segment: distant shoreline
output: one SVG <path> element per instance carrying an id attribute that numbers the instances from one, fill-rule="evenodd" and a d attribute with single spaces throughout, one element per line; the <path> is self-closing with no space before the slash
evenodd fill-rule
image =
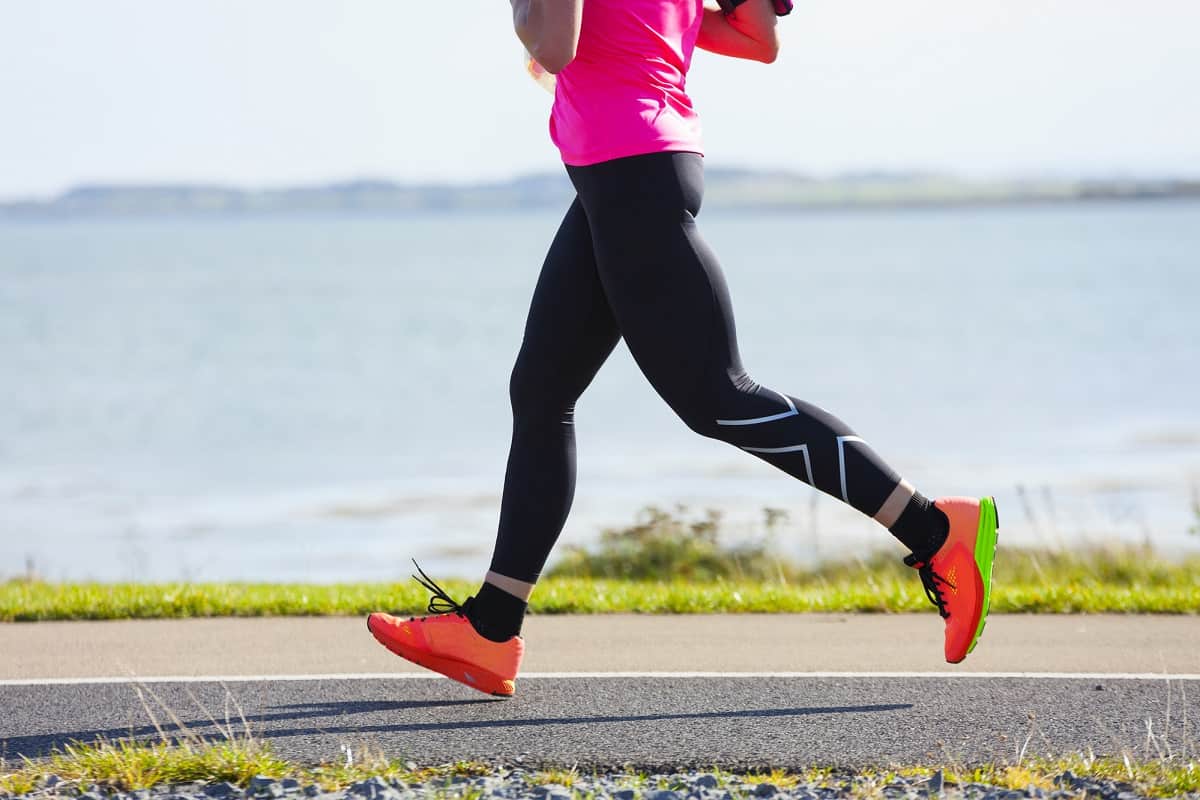
<path id="1" fill-rule="evenodd" d="M 480 212 L 512 212 L 562 209 L 574 195 L 567 179 L 559 173 L 523 176 L 509 181 L 465 185 L 413 184 L 368 180 L 288 188 L 257 190 L 217 185 L 179 184 L 149 185 L 93 185 L 76 187 L 52 198 L 0 203 L 0 220 L 100 219 L 192 216 L 219 217 L 263 217 L 300 214 L 379 215 Z M 1200 199 L 1200 179 L 1114 179 L 981 181 L 924 173 L 878 173 L 819 178 L 795 174 L 719 168 L 707 172 L 706 208 L 763 212 L 850 209 L 944 208 L 1011 205 L 1131 202 Z"/>

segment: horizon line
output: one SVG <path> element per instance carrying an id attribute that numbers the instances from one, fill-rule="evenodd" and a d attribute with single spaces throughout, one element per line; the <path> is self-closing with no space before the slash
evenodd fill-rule
<path id="1" fill-rule="evenodd" d="M 532 180 L 568 180 L 564 171 L 547 169 L 523 171 L 506 177 L 481 177 L 458 180 L 408 179 L 371 175 L 258 183 L 194 178 L 141 179 L 133 178 L 101 178 L 76 180 L 55 191 L 0 194 L 0 206 L 31 204 L 48 204 L 82 191 L 161 190 L 197 189 L 248 194 L 260 194 L 368 186 L 418 190 L 447 189 L 498 188 Z M 734 164 L 708 167 L 705 172 L 711 176 L 743 175 L 760 178 L 781 178 L 814 183 L 841 182 L 938 180 L 970 185 L 1071 184 L 1186 184 L 1200 182 L 1200 174 L 1112 169 L 1104 171 L 1015 170 L 1004 173 L 973 175 L 965 171 L 925 168 L 860 168 L 835 171 L 806 171 L 794 169 L 778 169 Z"/>

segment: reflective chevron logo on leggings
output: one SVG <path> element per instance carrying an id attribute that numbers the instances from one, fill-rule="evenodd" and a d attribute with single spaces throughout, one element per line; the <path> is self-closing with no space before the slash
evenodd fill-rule
<path id="1" fill-rule="evenodd" d="M 723 426 L 740 426 L 755 425 L 779 420 L 799 415 L 798 411 L 795 407 L 791 399 L 785 395 L 778 395 L 785 402 L 789 409 L 788 411 L 761 417 L 745 419 L 724 420 L 720 419 L 715 420 L 718 425 Z"/>
<path id="2" fill-rule="evenodd" d="M 845 458 L 845 443 L 850 442 L 856 442 L 866 445 L 866 442 L 861 438 L 857 436 L 838 436 L 837 439 L 841 494 L 844 501 L 849 504 L 847 485 Z"/>
<path id="3" fill-rule="evenodd" d="M 815 487 L 808 448 L 806 444 L 772 448 L 744 447 L 740 448 L 749 452 L 768 454 L 779 454 L 795 452 L 800 452 L 803 456 L 808 484 Z"/>

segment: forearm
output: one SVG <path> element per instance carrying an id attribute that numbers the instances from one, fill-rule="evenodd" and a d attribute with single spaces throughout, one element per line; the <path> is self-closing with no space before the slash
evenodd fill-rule
<path id="1" fill-rule="evenodd" d="M 698 47 L 720 55 L 770 63 L 778 56 L 779 44 L 774 7 L 771 0 L 749 0 L 736 8 L 732 14 L 726 16 L 712 0 L 706 0 L 701 28 L 697 43 Z"/>
<path id="2" fill-rule="evenodd" d="M 513 23 L 515 32 L 530 54 L 544 67 L 553 74 L 562 70 L 575 56 L 582 19 L 583 0 L 510 0 L 513 11 Z"/>
<path id="3" fill-rule="evenodd" d="M 542 8 L 540 3 L 535 3 L 530 0 L 511 0 L 513 16 L 513 24 L 517 37 L 532 55 L 537 43 L 537 32 L 541 26 Z"/>

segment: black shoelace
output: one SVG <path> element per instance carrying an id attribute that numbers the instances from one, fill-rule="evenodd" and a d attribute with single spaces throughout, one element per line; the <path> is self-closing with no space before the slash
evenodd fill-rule
<path id="1" fill-rule="evenodd" d="M 933 569 L 929 561 L 920 559 L 914 554 L 905 557 L 904 562 L 908 566 L 916 568 L 926 594 L 931 603 L 936 606 L 941 617 L 946 618 L 950 615 L 946 607 L 946 601 L 942 593 L 942 586 L 954 589 L 954 585 Z"/>
<path id="2" fill-rule="evenodd" d="M 472 598 L 460 604 L 456 601 L 443 589 L 426 574 L 413 558 L 413 564 L 422 577 L 411 576 L 432 594 L 427 606 L 428 614 L 439 614 L 454 613 L 464 617 Z"/>

